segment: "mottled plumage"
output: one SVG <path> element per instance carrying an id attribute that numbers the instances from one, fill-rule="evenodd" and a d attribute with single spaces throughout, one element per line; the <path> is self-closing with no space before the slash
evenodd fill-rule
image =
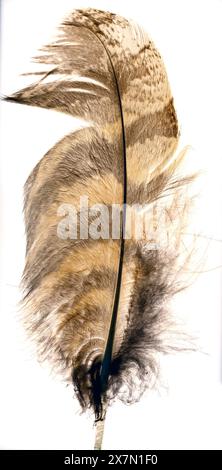
<path id="1" fill-rule="evenodd" d="M 86 120 L 89 126 L 69 134 L 53 146 L 36 166 L 25 184 L 25 218 L 27 238 L 26 262 L 23 279 L 25 324 L 37 342 L 40 359 L 50 359 L 53 366 L 63 374 L 68 381 L 73 381 L 82 408 L 93 406 L 97 420 L 103 420 L 106 408 L 112 398 L 118 397 L 127 402 L 137 400 L 146 387 L 152 384 L 157 371 L 156 353 L 174 346 L 168 341 L 161 341 L 168 324 L 167 298 L 179 289 L 176 280 L 181 231 L 185 220 L 187 201 L 183 193 L 185 184 L 190 178 L 180 178 L 176 173 L 184 154 L 174 157 L 179 135 L 177 119 L 168 80 L 162 60 L 153 43 L 140 27 L 114 14 L 91 9 L 74 11 L 60 27 L 60 34 L 56 42 L 43 48 L 37 62 L 52 67 L 39 73 L 41 80 L 7 98 L 25 104 L 52 109 Z M 130 238 L 109 239 L 80 238 L 58 238 L 57 228 L 61 218 L 57 210 L 63 203 L 79 207 L 79 198 L 84 195 L 89 197 L 89 207 L 95 204 L 105 204 L 110 212 L 113 204 L 146 205 L 149 227 L 158 227 L 160 215 L 164 212 L 164 218 L 159 231 L 170 241 L 169 246 L 156 245 L 156 234 L 137 240 L 135 234 Z M 127 226 L 129 214 L 123 210 L 121 231 Z M 111 325 L 112 316 L 116 314 L 116 321 Z M 105 350 L 107 356 L 104 364 Z"/>

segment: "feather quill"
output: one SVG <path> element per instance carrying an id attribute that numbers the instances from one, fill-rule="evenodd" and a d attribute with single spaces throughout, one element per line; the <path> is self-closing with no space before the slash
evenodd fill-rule
<path id="1" fill-rule="evenodd" d="M 192 178 L 179 178 L 177 172 L 185 153 L 175 156 L 179 135 L 176 113 L 165 69 L 161 58 L 153 43 L 139 26 L 117 15 L 92 9 L 74 11 L 62 24 L 56 41 L 44 47 L 35 61 L 47 67 L 39 73 L 39 81 L 6 98 L 23 104 L 53 109 L 87 121 L 87 127 L 67 135 L 50 149 L 33 170 L 26 183 L 24 208 L 27 240 L 26 263 L 23 276 L 25 325 L 37 343 L 39 357 L 43 360 L 47 359 L 74 387 L 83 409 L 90 407 L 94 410 L 97 427 L 96 448 L 101 448 L 104 422 L 107 406 L 117 397 L 126 402 L 137 401 L 147 386 L 152 385 L 158 370 L 158 352 L 178 348 L 162 339 L 170 328 L 166 301 L 178 290 L 177 276 L 181 234 L 185 222 L 188 203 L 183 189 Z M 87 197 L 89 209 L 104 204 L 110 216 L 113 206 L 121 205 L 119 237 L 113 237 L 109 218 L 108 237 L 101 237 L 96 213 L 89 222 L 79 203 L 81 196 Z M 82 222 L 77 224 L 78 237 L 70 237 L 70 224 L 66 225 L 62 237 L 58 235 L 62 215 L 70 210 L 70 206 L 75 207 Z M 138 214 L 145 212 L 149 231 L 137 237 Z M 157 228 L 170 242 L 169 246 L 158 245 Z M 91 232 L 86 235 L 90 221 Z M 133 231 L 129 237 L 129 225 Z"/>

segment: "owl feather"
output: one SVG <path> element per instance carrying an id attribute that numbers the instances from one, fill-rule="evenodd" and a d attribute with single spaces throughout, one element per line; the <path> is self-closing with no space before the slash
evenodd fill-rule
<path id="1" fill-rule="evenodd" d="M 147 387 L 151 387 L 158 372 L 158 353 L 177 349 L 177 345 L 169 341 L 170 319 L 167 304 L 170 297 L 180 289 L 177 276 L 181 266 L 178 262 L 181 246 L 181 235 L 185 222 L 188 203 L 183 191 L 192 178 L 182 177 L 179 170 L 185 152 L 175 155 L 179 137 L 178 123 L 168 79 L 161 56 L 145 32 L 137 25 L 117 15 L 93 9 L 75 10 L 60 26 L 57 39 L 53 43 L 42 48 L 36 60 L 42 69 L 33 84 L 7 97 L 8 101 L 55 110 L 85 120 L 86 126 L 65 136 L 50 149 L 33 170 L 26 183 L 24 209 L 27 241 L 26 262 L 23 277 L 25 326 L 36 342 L 39 358 L 50 362 L 74 388 L 83 409 L 90 408 L 94 410 L 97 425 L 96 448 L 101 448 L 103 428 L 107 408 L 116 397 L 128 403 L 137 401 Z M 107 207 L 109 219 L 106 236 L 102 236 L 96 208 Z M 77 216 L 76 237 L 70 237 L 70 218 L 64 217 L 71 206 L 75 207 Z M 119 236 L 113 236 L 113 207 L 119 207 Z M 139 237 L 137 233 L 142 213 L 145 217 L 147 230 L 143 227 Z M 80 204 L 80 197 L 87 198 L 91 216 Z M 160 233 L 168 243 L 163 244 L 159 238 Z"/>

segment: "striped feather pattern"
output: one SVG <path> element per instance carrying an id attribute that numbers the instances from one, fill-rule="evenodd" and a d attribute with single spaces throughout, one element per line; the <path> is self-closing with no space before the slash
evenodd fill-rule
<path id="1" fill-rule="evenodd" d="M 68 135 L 54 145 L 36 166 L 26 182 L 24 207 L 27 239 L 27 251 L 23 282 L 25 292 L 24 305 L 26 326 L 36 340 L 40 359 L 49 359 L 54 366 L 62 372 L 68 381 L 73 380 L 82 407 L 93 406 L 98 420 L 102 419 L 107 403 L 116 396 L 128 402 L 137 400 L 147 385 L 151 385 L 157 370 L 156 352 L 169 349 L 162 341 L 162 334 L 168 323 L 166 301 L 178 288 L 176 280 L 180 234 L 185 222 L 188 204 L 183 192 L 185 186 L 192 178 L 178 178 L 177 171 L 185 153 L 175 156 L 179 135 L 176 113 L 165 69 L 161 58 L 153 43 L 140 27 L 114 14 L 91 9 L 74 11 L 61 25 L 57 41 L 44 47 L 36 60 L 44 67 L 38 81 L 7 98 L 20 103 L 52 109 L 86 120 L 88 126 Z M 132 216 L 133 235 L 125 239 L 110 236 L 111 225 L 109 220 L 109 234 L 106 239 L 81 236 L 79 225 L 77 240 L 58 236 L 58 225 L 61 220 L 57 209 L 64 204 L 77 207 L 77 214 L 81 215 L 80 196 L 87 197 L 90 209 L 94 204 L 105 204 L 110 215 L 113 205 L 126 203 L 130 205 L 139 204 L 146 208 L 148 227 L 159 227 L 170 242 L 170 249 L 150 247 L 150 243 L 157 243 L 157 236 L 144 234 L 139 241 L 134 232 L 137 227 L 137 209 L 126 213 L 126 219 L 121 218 L 122 228 L 126 229 Z M 118 281 L 121 281 L 111 358 L 107 383 L 101 389 L 100 374 L 109 337 Z M 82 230 L 87 228 L 83 213 Z M 165 217 L 159 226 L 163 208 Z M 122 254 L 122 268 L 120 273 L 120 261 Z M 50 71 L 43 70 L 46 65 Z"/>

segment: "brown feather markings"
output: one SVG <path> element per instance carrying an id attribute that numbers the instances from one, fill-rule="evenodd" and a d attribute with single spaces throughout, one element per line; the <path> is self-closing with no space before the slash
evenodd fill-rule
<path id="1" fill-rule="evenodd" d="M 36 166 L 25 185 L 25 216 L 27 240 L 27 251 L 23 282 L 25 293 L 24 305 L 26 328 L 36 337 L 40 359 L 49 359 L 56 368 L 61 370 L 68 381 L 73 380 L 82 408 L 92 406 L 98 418 L 102 416 L 101 401 L 107 403 L 116 397 L 128 402 L 137 400 L 157 373 L 156 352 L 170 350 L 171 344 L 162 343 L 163 331 L 168 325 L 167 301 L 179 288 L 174 278 L 179 267 L 180 235 L 186 216 L 187 202 L 182 189 L 191 179 L 178 177 L 177 170 L 184 155 L 173 157 L 179 138 L 178 124 L 168 80 L 162 60 L 154 45 L 142 29 L 138 26 L 116 15 L 92 9 L 76 11 L 62 24 L 57 42 L 43 48 L 37 62 L 52 66 L 51 73 L 36 83 L 7 98 L 28 105 L 54 109 L 87 120 L 88 127 L 72 133 L 53 146 Z M 118 269 L 122 239 L 104 239 L 62 239 L 57 236 L 59 219 L 57 210 L 62 204 L 75 205 L 80 213 L 79 198 L 87 195 L 89 206 L 104 204 L 110 209 L 113 204 L 123 204 L 125 193 L 128 205 L 142 204 L 147 210 L 147 220 L 154 232 L 138 241 L 135 235 L 125 241 L 122 278 L 115 335 L 107 389 L 101 397 L 97 387 L 108 336 L 118 276 Z M 170 242 L 168 247 L 150 248 L 150 243 L 158 244 L 161 231 Z M 126 161 L 127 188 L 124 188 L 124 157 Z M 132 218 L 133 230 L 137 227 L 135 208 Z M 163 213 L 162 225 L 158 228 L 159 218 Z"/>

